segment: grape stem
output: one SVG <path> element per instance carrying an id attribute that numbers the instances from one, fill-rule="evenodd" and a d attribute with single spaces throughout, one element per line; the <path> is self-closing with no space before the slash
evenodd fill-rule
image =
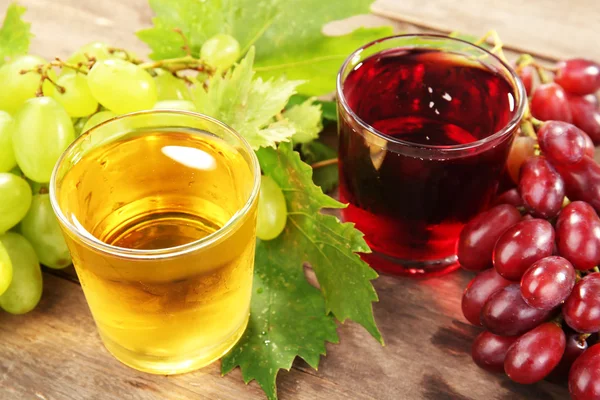
<path id="1" fill-rule="evenodd" d="M 480 45 L 487 42 L 490 37 L 492 39 L 493 47 L 490 51 L 490 53 L 495 54 L 503 61 L 508 64 L 508 62 L 503 52 L 503 43 L 498 34 L 496 30 L 491 30 L 487 32 L 487 33 L 474 43 L 476 45 Z"/>
<path id="2" fill-rule="evenodd" d="M 324 160 L 311 164 L 311 167 L 314 169 L 320 168 L 332 165 L 337 164 L 338 160 L 338 158 L 334 158 L 330 159 Z"/>
<path id="3" fill-rule="evenodd" d="M 172 29 L 181 36 L 184 44 L 183 43 L 182 49 L 186 54 L 186 55 L 191 57 L 191 48 L 187 37 L 183 33 L 181 29 L 178 28 Z"/>
<path id="4" fill-rule="evenodd" d="M 534 117 L 530 115 L 528 119 L 528 120 L 533 126 L 536 130 L 540 128 L 542 126 L 543 122 L 544 121 L 539 120 Z"/>
<path id="5" fill-rule="evenodd" d="M 577 337 L 577 341 L 580 346 L 583 346 L 588 338 L 593 334 L 589 333 L 582 333 Z"/>
<path id="6" fill-rule="evenodd" d="M 524 119 L 521 123 L 520 128 L 522 133 L 526 134 L 525 135 L 537 140 L 537 135 L 536 135 L 534 127 L 532 123 L 529 119 Z"/>
<path id="7" fill-rule="evenodd" d="M 600 268 L 598 266 L 594 266 L 596 267 L 592 268 L 592 271 L 598 273 L 600 273 Z"/>
<path id="8" fill-rule="evenodd" d="M 44 96 L 43 91 L 43 85 L 45 80 L 47 80 L 56 87 L 57 90 L 61 93 L 65 93 L 65 88 L 59 85 L 48 75 L 48 71 L 52 69 L 52 62 L 47 64 L 40 64 L 34 68 L 25 70 L 21 70 L 20 73 L 22 75 L 33 72 L 40 74 L 40 81 L 38 89 L 35 94 L 38 98 Z"/>
<path id="9" fill-rule="evenodd" d="M 214 70 L 207 65 L 204 61 L 197 59 L 190 55 L 188 55 L 181 57 L 161 60 L 139 64 L 139 67 L 146 69 L 150 69 L 161 68 L 173 73 L 184 70 L 193 70 L 206 73 L 210 75 L 214 74 Z"/>
<path id="10" fill-rule="evenodd" d="M 80 63 L 76 64 L 72 64 L 62 61 L 60 58 L 56 57 L 55 60 L 47 64 L 53 67 L 66 68 L 74 70 L 79 73 L 81 73 L 85 75 L 87 75 L 87 71 L 83 68 L 84 64 L 80 62 Z M 86 65 L 89 69 L 94 64 L 90 62 Z"/>
<path id="11" fill-rule="evenodd" d="M 124 55 L 124 60 L 135 64 L 140 64 L 144 61 L 134 58 L 126 49 L 122 48 L 114 47 L 110 47 L 109 46 L 108 51 L 110 54 L 121 53 Z M 86 56 L 87 58 L 87 53 Z M 90 58 L 89 56 L 88 59 Z"/>
<path id="12" fill-rule="evenodd" d="M 537 73 L 539 77 L 541 83 L 544 84 L 549 83 L 553 81 L 552 77 L 548 74 L 548 72 L 547 68 L 536 63 L 534 66 Z"/>
<path id="13" fill-rule="evenodd" d="M 558 326 L 562 328 L 562 323 L 563 325 L 564 318 L 562 314 L 563 313 L 559 313 L 555 318 L 550 321 Z"/>

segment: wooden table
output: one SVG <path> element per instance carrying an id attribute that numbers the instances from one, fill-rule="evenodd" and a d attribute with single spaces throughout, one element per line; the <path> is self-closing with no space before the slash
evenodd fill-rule
<path id="1" fill-rule="evenodd" d="M 296 362 L 290 372 L 281 372 L 277 381 L 281 399 L 466 399 L 539 400 L 569 398 L 566 387 L 545 382 L 528 386 L 517 385 L 504 376 L 492 375 L 477 368 L 470 359 L 471 342 L 479 330 L 465 323 L 460 311 L 460 294 L 472 275 L 458 271 L 450 276 L 421 281 L 382 276 L 374 283 L 381 299 L 374 307 L 377 321 L 388 345 L 382 347 L 356 324 L 348 323 L 339 327 L 341 344 L 327 346 L 328 352 L 317 373 L 301 361 Z M 169 377 L 144 374 L 124 366 L 108 354 L 101 344 L 80 287 L 72 271 L 44 273 L 44 296 L 38 308 L 23 317 L 0 312 L 0 399 L 33 399 L 52 400 L 77 399 L 260 399 L 265 397 L 256 383 L 244 385 L 239 369 L 224 377 L 220 376 L 218 363 L 197 372 Z M 330 25 L 328 31 L 343 31 L 363 24 L 372 25 L 393 23 L 398 31 L 447 30 L 457 29 L 479 35 L 489 28 L 497 26 L 509 45 L 548 56 L 591 55 L 600 59 L 600 47 L 591 47 L 600 15 L 600 10 L 594 0 L 566 2 L 509 0 L 499 1 L 464 0 L 460 2 L 409 0 L 379 0 L 372 9 L 379 14 L 398 16 L 413 23 L 400 23 L 373 16 L 363 16 Z M 29 9 L 26 16 L 36 34 L 31 51 L 45 57 L 64 56 L 87 42 L 98 40 L 146 54 L 148 50 L 132 34 L 150 23 L 151 11 L 144 0 L 21 0 Z M 555 30 L 560 26 L 564 35 L 549 39 L 548 31 L 539 30 L 545 24 Z M 554 4 L 538 15 L 532 15 L 537 7 Z M 0 15 L 10 0 L 0 0 Z M 528 21 L 538 26 L 522 25 L 510 21 Z M 580 42 L 567 36 L 574 32 L 580 36 Z"/>

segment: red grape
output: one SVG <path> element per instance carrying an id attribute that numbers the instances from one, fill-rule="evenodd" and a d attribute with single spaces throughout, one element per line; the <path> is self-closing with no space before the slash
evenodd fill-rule
<path id="1" fill-rule="evenodd" d="M 481 310 L 486 302 L 491 296 L 505 287 L 511 284 L 511 282 L 503 278 L 492 268 L 482 272 L 472 279 L 464 291 L 461 304 L 463 314 L 468 321 L 472 324 L 478 326 L 482 326 L 480 318 Z"/>
<path id="2" fill-rule="evenodd" d="M 565 351 L 561 360 L 556 368 L 551 373 L 547 379 L 557 382 L 564 382 L 567 378 L 572 365 L 581 354 L 588 349 L 588 344 L 586 340 L 581 338 L 579 333 L 568 333 L 566 336 L 566 342 Z"/>
<path id="3" fill-rule="evenodd" d="M 584 156 L 588 150 L 584 132 L 572 124 L 560 121 L 546 121 L 537 132 L 540 149 L 544 154 L 552 163 L 565 164 L 573 164 L 579 162 Z"/>
<path id="4" fill-rule="evenodd" d="M 596 94 L 588 94 L 580 97 L 588 104 L 596 108 L 598 108 L 600 104 L 598 97 L 597 98 Z"/>
<path id="5" fill-rule="evenodd" d="M 520 220 L 521 216 L 518 210 L 513 206 L 506 204 L 502 204 L 479 214 L 463 227 L 459 239 L 457 253 L 459 262 L 464 269 L 476 271 L 484 269 L 492 265 L 492 254 L 496 241 L 504 231 Z"/>
<path id="6" fill-rule="evenodd" d="M 569 390 L 572 400 L 600 400 L 600 343 L 593 346 L 583 353 L 572 365 L 569 375 Z"/>
<path id="7" fill-rule="evenodd" d="M 535 146 L 536 142 L 533 138 L 526 136 L 517 136 L 513 143 L 507 159 L 507 169 L 511 178 L 515 183 L 519 183 L 519 175 L 522 164 L 529 158 L 535 154 Z"/>
<path id="8" fill-rule="evenodd" d="M 540 85 L 534 92 L 530 104 L 530 108 L 531 112 L 534 117 L 543 121 L 550 120 L 555 120 L 567 122 L 572 122 L 572 116 L 564 88 L 553 82 Z"/>
<path id="9" fill-rule="evenodd" d="M 561 86 L 570 93 L 582 95 L 593 93 L 600 89 L 600 65 L 593 61 L 579 58 L 558 62 L 557 67 L 558 69 L 555 76 L 555 82 Z"/>
<path id="10" fill-rule="evenodd" d="M 565 192 L 564 182 L 560 176 L 548 161 L 543 157 L 532 157 L 525 162 L 521 168 L 519 187 L 520 193 L 526 208 L 533 216 L 543 218 L 552 218 L 558 215 L 563 203 Z"/>
<path id="11" fill-rule="evenodd" d="M 595 145 L 590 136 L 586 133 L 582 131 L 584 135 L 586 142 L 586 149 L 585 154 L 591 158 L 594 158 L 595 154 Z"/>
<path id="12" fill-rule="evenodd" d="M 509 204 L 515 207 L 523 207 L 523 201 L 517 189 L 513 187 L 513 189 L 508 190 L 501 194 L 495 199 L 494 204 L 495 205 L 505 204 Z"/>
<path id="13" fill-rule="evenodd" d="M 566 300 L 575 284 L 576 278 L 576 274 L 575 270 L 569 261 L 562 257 L 558 256 L 550 256 L 537 261 L 526 271 L 521 280 L 521 291 L 523 298 L 527 304 L 535 308 L 550 310 L 554 309 Z"/>
<path id="14" fill-rule="evenodd" d="M 533 86 L 533 75 L 535 70 L 533 66 L 529 65 L 524 67 L 519 70 L 518 75 L 522 81 L 528 96 L 531 95 Z"/>
<path id="15" fill-rule="evenodd" d="M 600 331 L 600 273 L 594 273 L 585 277 L 575 285 L 571 294 L 567 299 L 563 307 L 563 313 L 565 321 L 571 328 L 578 332 L 585 333 L 592 333 Z"/>
<path id="16" fill-rule="evenodd" d="M 579 163 L 572 165 L 565 165 L 555 164 L 554 166 L 561 176 L 565 184 L 566 195 L 571 200 L 579 200 L 587 202 L 597 210 L 600 210 L 600 167 L 590 156 L 585 156 Z"/>
<path id="17" fill-rule="evenodd" d="M 565 334 L 559 326 L 552 322 L 548 322 L 543 324 L 519 337 L 515 343 L 510 347 L 506 355 L 504 367 L 507 374 L 513 381 L 524 384 L 529 384 L 537 382 L 541 380 L 545 377 L 557 366 L 561 359 L 565 350 L 566 342 Z"/>
<path id="18" fill-rule="evenodd" d="M 535 261 L 553 254 L 555 234 L 552 226 L 548 221 L 534 218 L 529 220 L 522 220 L 505 231 L 498 239 L 494 248 L 493 255 L 493 263 L 495 268 L 500 275 L 509 280 L 515 281 L 519 281 L 525 272 Z"/>
<path id="19" fill-rule="evenodd" d="M 593 208 L 587 203 L 580 201 L 574 201 L 566 206 L 560 213 L 556 225 L 556 231 L 558 254 L 568 259 L 576 269 L 584 271 L 592 268 L 600 262 L 600 219 Z"/>
<path id="20" fill-rule="evenodd" d="M 600 111 L 597 106 L 592 103 L 589 99 L 590 95 L 586 96 L 576 96 L 572 95 L 567 97 L 572 116 L 572 120 L 574 124 L 588 134 L 593 141 L 597 143 L 600 142 Z"/>
<path id="21" fill-rule="evenodd" d="M 507 336 L 515 336 L 520 335 L 534 328 L 544 322 L 553 315 L 553 312 L 548 310 L 541 310 L 531 307 L 523 300 L 519 284 L 512 284 L 493 294 L 483 306 L 480 317 L 482 323 L 485 328 L 496 335 Z"/>
<path id="22" fill-rule="evenodd" d="M 477 336 L 472 346 L 472 357 L 475 363 L 481 368 L 490 372 L 499 373 L 504 371 L 504 361 L 509 347 L 516 341 L 518 337 L 507 337 L 495 335 L 489 332 L 485 331 Z"/>

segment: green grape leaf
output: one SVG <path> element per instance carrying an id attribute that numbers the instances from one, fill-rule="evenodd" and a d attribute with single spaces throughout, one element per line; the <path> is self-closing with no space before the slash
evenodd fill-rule
<path id="1" fill-rule="evenodd" d="M 321 214 L 322 208 L 344 208 L 345 205 L 326 195 L 312 182 L 312 168 L 302 161 L 298 153 L 293 150 L 291 143 L 281 143 L 277 151 L 264 149 L 258 153 L 263 173 L 271 177 L 281 188 L 286 198 L 288 213 L 288 219 L 284 233 L 269 244 L 285 246 L 287 261 L 300 267 L 305 263 L 309 263 L 315 272 L 325 299 L 326 311 L 332 313 L 341 323 L 349 318 L 362 325 L 372 336 L 381 341 L 381 335 L 375 323 L 372 310 L 372 302 L 377 301 L 377 295 L 370 281 L 378 277 L 377 273 L 356 254 L 356 252 L 371 252 L 361 232 L 355 229 L 353 223 L 342 223 L 335 216 Z"/>
<path id="2" fill-rule="evenodd" d="M 0 29 L 0 66 L 4 63 L 7 57 L 11 57 L 27 53 L 29 48 L 30 40 L 34 35 L 30 32 L 30 24 L 20 19 L 25 12 L 26 8 L 18 5 L 17 3 L 13 3 L 8 6 L 2 27 Z"/>
<path id="3" fill-rule="evenodd" d="M 166 0 L 149 0 L 150 6 L 156 15 L 152 20 L 154 25 L 152 28 L 144 29 L 137 32 L 137 36 L 153 50 L 149 57 L 155 60 L 180 57 L 185 55 L 184 45 L 186 44 L 182 36 L 173 29 L 179 29 L 183 35 L 187 38 L 192 54 L 198 58 L 202 43 L 212 36 L 218 33 L 230 33 L 231 27 L 227 20 L 226 8 L 231 1 L 227 0 L 213 0 L 209 1 L 189 0 L 180 0 L 176 1 Z"/>
<path id="4" fill-rule="evenodd" d="M 289 81 L 282 78 L 264 81 L 260 78 L 253 79 L 253 72 L 254 48 L 251 48 L 244 59 L 234 68 L 229 70 L 225 75 L 217 75 L 210 79 L 207 89 L 199 85 L 193 89 L 194 93 L 194 100 L 198 111 L 211 116 L 224 122 L 238 131 L 250 144 L 255 149 L 262 147 L 274 147 L 277 142 L 289 140 L 296 131 L 294 125 L 286 119 L 275 120 L 283 109 L 301 81 Z"/>
<path id="5" fill-rule="evenodd" d="M 257 75 L 265 78 L 285 76 L 289 79 L 300 79 L 308 81 L 297 90 L 302 94 L 312 96 L 325 94 L 335 90 L 335 83 L 337 74 L 343 62 L 354 50 L 371 41 L 382 37 L 391 35 L 393 31 L 391 27 L 381 27 L 377 28 L 360 28 L 347 35 L 337 36 L 326 36 L 322 35 L 318 38 L 304 43 L 299 43 L 294 47 L 278 49 L 270 53 L 262 52 L 262 56 L 257 58 L 255 69 Z"/>
<path id="6" fill-rule="evenodd" d="M 137 36 L 152 49 L 151 58 L 156 60 L 179 57 L 186 55 L 184 48 L 185 42 L 182 36 L 173 29 L 179 29 L 187 39 L 192 55 L 199 56 L 202 44 L 209 38 L 219 33 L 225 33 L 234 36 L 239 42 L 244 54 L 251 46 L 271 25 L 279 15 L 279 5 L 285 0 L 212 0 L 208 1 L 192 0 L 148 0 L 156 16 L 152 19 L 154 26 L 137 32 Z"/>
<path id="7" fill-rule="evenodd" d="M 289 54 L 298 49 L 309 49 L 324 37 L 322 33 L 323 26 L 327 23 L 335 20 L 339 20 L 363 13 L 368 13 L 372 0 L 348 0 L 342 1 L 304 0 L 280 0 L 276 1 L 262 0 L 277 5 L 278 12 L 272 24 L 256 42 L 257 52 L 257 60 L 283 53 Z"/>
<path id="8" fill-rule="evenodd" d="M 323 25 L 329 22 L 368 12 L 371 0 L 348 0 L 344 2 L 315 0 L 213 0 L 209 1 L 191 0 L 149 0 L 154 13 L 153 27 L 137 32 L 138 37 L 149 45 L 152 51 L 150 57 L 154 59 L 174 58 L 184 56 L 186 40 L 173 29 L 179 29 L 187 39 L 192 55 L 199 56 L 202 43 L 219 32 L 229 34 L 237 39 L 244 54 L 253 44 L 257 45 L 256 62 L 257 71 L 264 78 L 285 76 L 289 79 L 307 80 L 299 92 L 309 95 L 320 95 L 334 90 L 336 74 L 345 58 L 357 48 L 373 40 L 390 35 L 392 31 L 391 27 L 381 28 L 359 29 L 347 35 L 331 37 L 322 33 Z"/>
<path id="9" fill-rule="evenodd" d="M 349 318 L 359 323 L 379 341 L 384 342 L 373 318 L 372 303 L 378 299 L 371 282 L 377 275 L 355 252 L 371 252 L 360 233 L 349 223 L 342 223 L 334 216 L 321 214 L 322 208 L 344 208 L 343 204 L 324 194 L 312 181 L 312 170 L 293 149 L 291 143 L 280 143 L 278 149 L 261 149 L 257 152 L 263 173 L 276 181 L 285 195 L 288 212 L 286 228 L 278 238 L 270 241 L 259 241 L 256 249 L 254 291 L 252 299 L 249 327 L 240 341 L 222 360 L 222 370 L 224 374 L 240 365 L 245 382 L 256 379 L 271 400 L 276 398 L 275 385 L 276 376 L 280 368 L 289 369 L 295 356 L 300 356 L 316 369 L 321 354 L 325 352 L 324 341 L 337 342 L 332 315 L 342 322 Z M 315 272 L 321 289 L 320 293 L 306 282 L 302 268 L 308 262 Z"/>
<path id="10" fill-rule="evenodd" d="M 314 103 L 315 104 L 321 105 L 322 117 L 323 121 L 337 121 L 337 112 L 336 105 L 335 101 L 325 100 L 315 100 Z M 302 104 L 311 97 L 305 95 L 299 94 L 294 94 L 290 99 L 286 107 L 288 109 L 296 105 Z"/>
<path id="11" fill-rule="evenodd" d="M 243 379 L 247 383 L 255 378 L 270 399 L 276 399 L 276 379 L 279 369 L 289 370 L 296 356 L 300 356 L 316 370 L 321 356 L 326 354 L 325 342 L 338 343 L 335 319 L 326 313 L 324 300 L 319 290 L 309 284 L 304 275 L 302 268 L 288 260 L 287 254 L 288 246 L 284 246 L 278 241 L 257 242 L 251 312 L 248 327 L 239 342 L 222 360 L 222 373 L 226 374 L 237 366 L 241 367 Z"/>
<path id="12" fill-rule="evenodd" d="M 294 126 L 296 132 L 293 135 L 292 140 L 296 143 L 307 143 L 317 138 L 323 127 L 322 122 L 321 104 L 315 103 L 316 99 L 310 98 L 300 104 L 295 105 L 287 109 L 282 115 Z"/>
<path id="13" fill-rule="evenodd" d="M 336 150 L 318 141 L 313 141 L 308 143 L 302 144 L 301 148 L 301 152 L 306 163 L 311 164 L 327 160 L 335 159 L 338 156 Z M 328 192 L 332 190 L 337 186 L 339 178 L 337 162 L 334 164 L 313 168 L 313 180 L 316 185 L 320 186 L 324 192 Z"/>

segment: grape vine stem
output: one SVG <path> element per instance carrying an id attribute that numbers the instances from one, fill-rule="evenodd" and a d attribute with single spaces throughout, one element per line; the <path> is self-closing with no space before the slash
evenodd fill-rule
<path id="1" fill-rule="evenodd" d="M 314 169 L 320 168 L 336 164 L 338 163 L 338 158 L 332 158 L 334 159 L 329 159 L 321 161 L 311 164 L 311 167 Z"/>
<path id="2" fill-rule="evenodd" d="M 503 61 L 508 64 L 508 62 L 503 52 L 503 43 L 495 29 L 487 32 L 487 33 L 474 43 L 476 45 L 481 45 L 486 42 L 490 37 L 493 43 L 493 47 L 490 51 L 490 53 L 495 54 Z"/>
<path id="3" fill-rule="evenodd" d="M 161 60 L 139 64 L 139 67 L 146 69 L 162 68 L 173 73 L 186 69 L 193 70 L 200 72 L 204 72 L 210 75 L 214 73 L 214 70 L 207 65 L 204 61 L 197 59 L 190 55 L 188 55 L 181 57 Z"/>

